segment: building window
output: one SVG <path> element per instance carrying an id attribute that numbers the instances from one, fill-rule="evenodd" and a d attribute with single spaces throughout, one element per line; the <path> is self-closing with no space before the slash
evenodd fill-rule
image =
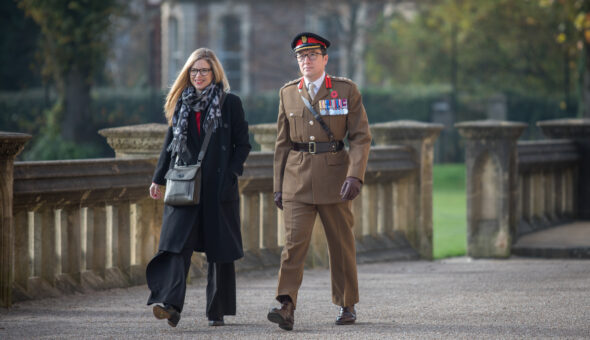
<path id="1" fill-rule="evenodd" d="M 168 20 L 168 46 L 169 50 L 168 67 L 168 81 L 170 85 L 174 82 L 179 71 L 181 66 L 181 53 L 179 44 L 178 21 L 175 17 L 170 17 Z"/>
<path id="2" fill-rule="evenodd" d="M 243 56 L 240 41 L 241 34 L 240 29 L 240 19 L 234 15 L 227 15 L 222 18 L 222 33 L 220 57 L 222 63 L 232 90 L 239 92 L 242 89 L 241 86 L 243 74 L 241 65 Z"/>

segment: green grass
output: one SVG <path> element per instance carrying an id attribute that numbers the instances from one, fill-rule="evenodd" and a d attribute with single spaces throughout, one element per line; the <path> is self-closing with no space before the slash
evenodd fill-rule
<path id="1" fill-rule="evenodd" d="M 435 259 L 456 256 L 461 256 L 466 254 L 466 202 L 465 177 L 465 164 L 444 164 L 434 166 L 433 173 L 433 254 Z"/>

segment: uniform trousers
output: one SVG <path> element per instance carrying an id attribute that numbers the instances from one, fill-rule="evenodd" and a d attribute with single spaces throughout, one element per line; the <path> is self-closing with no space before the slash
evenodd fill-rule
<path id="1" fill-rule="evenodd" d="M 166 251 L 159 251 L 149 263 L 146 270 L 147 283 L 151 293 L 147 304 L 161 303 L 173 306 L 182 313 L 186 292 L 186 282 L 188 275 L 194 246 L 198 233 L 198 228 L 194 227 L 180 254 Z M 234 262 L 222 263 L 209 262 L 208 267 L 206 295 L 206 314 L 209 320 L 219 320 L 225 315 L 236 315 L 236 291 Z"/>
<path id="2" fill-rule="evenodd" d="M 285 229 L 285 245 L 282 251 L 277 293 L 277 301 L 281 295 L 288 295 L 296 307 L 297 295 L 302 282 L 305 258 L 308 250 L 316 217 L 318 212 L 324 228 L 328 245 L 330 270 L 331 275 L 332 303 L 341 306 L 352 306 L 359 301 L 358 283 L 357 276 L 355 239 L 352 228 L 354 220 L 351 208 L 351 201 L 334 204 L 325 204 L 317 205 L 291 201 L 284 201 L 283 206 Z"/>

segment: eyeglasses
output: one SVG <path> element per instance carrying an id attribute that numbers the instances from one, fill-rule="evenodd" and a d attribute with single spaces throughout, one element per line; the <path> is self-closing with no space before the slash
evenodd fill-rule
<path id="1" fill-rule="evenodd" d="M 310 52 L 312 53 L 302 54 L 296 54 L 296 58 L 299 62 L 303 62 L 304 61 L 307 56 L 311 62 L 315 61 L 318 57 L 319 56 L 324 54 L 317 52 Z"/>
<path id="2" fill-rule="evenodd" d="M 201 76 L 207 76 L 211 70 L 210 68 L 197 69 L 191 68 L 190 71 L 190 76 L 195 76 L 199 74 L 200 72 Z"/>

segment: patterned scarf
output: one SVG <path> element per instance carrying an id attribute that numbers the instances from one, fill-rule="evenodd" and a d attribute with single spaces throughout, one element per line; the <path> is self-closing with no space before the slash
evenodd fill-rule
<path id="1" fill-rule="evenodd" d="M 188 118 L 194 116 L 194 112 L 208 112 L 203 124 L 203 130 L 206 134 L 210 129 L 216 130 L 221 124 L 221 112 L 220 103 L 222 92 L 221 85 L 212 83 L 208 86 L 199 94 L 193 86 L 187 87 L 183 92 L 176 105 L 172 121 L 173 129 L 173 139 L 166 151 L 172 152 L 171 156 L 173 160 L 177 154 L 185 165 L 190 157 L 187 146 Z"/>

